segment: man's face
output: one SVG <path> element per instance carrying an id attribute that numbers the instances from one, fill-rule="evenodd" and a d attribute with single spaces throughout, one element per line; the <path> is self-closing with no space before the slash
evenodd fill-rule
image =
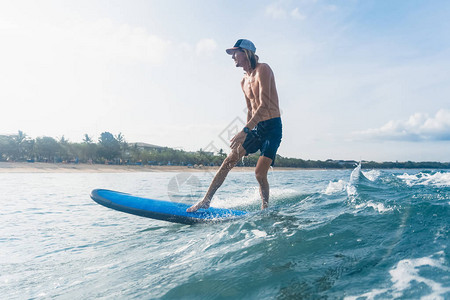
<path id="1" fill-rule="evenodd" d="M 236 67 L 244 67 L 245 63 L 247 62 L 247 58 L 243 50 L 237 49 L 239 50 L 235 50 L 232 56 L 232 59 L 234 59 Z"/>

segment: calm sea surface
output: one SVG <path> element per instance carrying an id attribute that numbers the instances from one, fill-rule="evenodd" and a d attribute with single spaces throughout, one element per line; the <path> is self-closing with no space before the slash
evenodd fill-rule
<path id="1" fill-rule="evenodd" d="M 211 179 L 210 173 L 41 173 L 0 173 L 0 293 L 2 299 L 307 299 L 450 299 L 450 251 L 449 247 L 450 207 L 450 172 L 441 170 L 356 170 L 346 171 L 294 171 L 272 172 L 269 176 L 271 187 L 270 209 L 259 213 L 260 199 L 253 173 L 231 173 L 213 201 L 212 206 L 248 210 L 256 213 L 236 220 L 203 225 L 181 225 L 134 216 L 108 209 L 93 202 L 89 196 L 91 190 L 97 188 L 111 189 L 156 199 L 193 203 L 204 193 Z"/>

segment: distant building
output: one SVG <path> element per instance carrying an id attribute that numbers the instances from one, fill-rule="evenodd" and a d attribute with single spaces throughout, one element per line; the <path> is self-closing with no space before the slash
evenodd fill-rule
<path id="1" fill-rule="evenodd" d="M 358 163 L 357 161 L 353 160 L 339 160 L 327 159 L 326 162 L 329 163 L 335 163 L 341 165 L 357 165 Z"/>
<path id="2" fill-rule="evenodd" d="M 140 142 L 136 142 L 138 143 L 134 143 L 131 145 L 136 145 L 137 148 L 144 150 L 150 150 L 161 149 L 166 148 L 161 146 L 146 143 Z"/>

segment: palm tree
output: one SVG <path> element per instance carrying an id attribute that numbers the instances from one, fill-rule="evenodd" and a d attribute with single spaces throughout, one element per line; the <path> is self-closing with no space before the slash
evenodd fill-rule
<path id="1" fill-rule="evenodd" d="M 91 137 L 87 134 L 85 134 L 83 140 L 84 143 L 89 144 L 93 143 L 93 141 Z"/>
<path id="2" fill-rule="evenodd" d="M 16 160 L 23 160 L 27 156 L 28 152 L 31 152 L 30 146 L 28 142 L 28 138 L 26 134 L 23 131 L 19 130 L 17 135 L 15 136 L 14 136 L 13 140 L 15 151 L 16 152 L 14 156 Z"/>

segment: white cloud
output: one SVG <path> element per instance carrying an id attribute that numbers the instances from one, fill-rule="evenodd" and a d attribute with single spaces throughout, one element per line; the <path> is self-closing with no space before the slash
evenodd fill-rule
<path id="1" fill-rule="evenodd" d="M 216 41 L 212 39 L 201 39 L 196 45 L 196 54 L 200 56 L 202 55 L 211 56 L 212 56 L 212 53 L 216 50 L 218 46 Z"/>
<path id="2" fill-rule="evenodd" d="M 64 130 L 66 135 L 71 133 L 61 128 L 70 124 L 94 128 L 98 118 L 107 117 L 114 111 L 121 111 L 121 105 L 125 106 L 149 94 L 156 98 L 164 98 L 164 89 L 140 83 L 150 79 L 142 77 L 131 79 L 132 72 L 147 67 L 151 70 L 161 66 L 168 54 L 170 42 L 150 32 L 142 27 L 114 22 L 110 19 L 103 19 L 95 21 L 87 21 L 73 16 L 56 24 L 49 20 L 10 21 L 6 26 L 4 22 L 0 25 L 0 36 L 6 47 L 0 47 L 0 64 L 2 68 L 0 80 L 3 84 L 0 93 L 4 109 L 0 111 L 0 126 L 4 131 L 11 132 L 21 129 L 30 134 L 52 134 L 52 131 Z"/>
<path id="3" fill-rule="evenodd" d="M 125 62 L 162 63 L 166 50 L 170 42 L 166 41 L 158 36 L 149 33 L 142 27 L 138 27 L 125 24 L 118 25 L 107 19 L 103 19 L 96 22 L 90 23 L 85 22 L 72 24 L 62 30 L 61 37 L 64 36 L 68 45 L 76 47 L 81 50 L 79 54 L 89 57 L 108 61 L 112 59 L 116 61 Z"/>
<path id="4" fill-rule="evenodd" d="M 93 22 L 89 22 L 76 19 L 72 19 L 56 26 L 41 22 L 24 24 L 19 24 L 0 30 L 0 34 L 4 43 L 9 46 L 0 48 L 0 55 L 14 58 L 20 56 L 33 63 L 45 62 L 47 67 L 58 66 L 62 63 L 66 64 L 73 62 L 77 64 L 86 60 L 94 60 L 98 62 L 109 62 L 113 60 L 120 63 L 136 62 L 149 63 L 161 63 L 165 56 L 165 52 L 170 42 L 148 32 L 144 28 L 123 24 L 115 24 L 109 19 L 103 19 Z"/>
<path id="5" fill-rule="evenodd" d="M 303 20 L 307 17 L 301 13 L 298 7 L 296 7 L 292 9 L 287 8 L 280 2 L 276 2 L 267 6 L 265 11 L 268 16 L 274 19 L 285 19 L 289 17 L 299 20 Z"/>
<path id="6" fill-rule="evenodd" d="M 442 109 L 437 112 L 435 116 L 430 116 L 424 113 L 417 113 L 411 116 L 405 121 L 401 120 L 397 121 L 392 120 L 388 122 L 380 128 L 365 130 L 367 131 L 358 132 L 354 135 L 367 139 L 395 140 L 402 141 L 450 141 L 450 110 Z"/>
<path id="7" fill-rule="evenodd" d="M 272 3 L 266 7 L 266 14 L 271 17 L 275 19 L 282 19 L 286 18 L 287 14 L 286 10 L 285 9 L 281 7 L 279 3 Z"/>
<path id="8" fill-rule="evenodd" d="M 292 10 L 290 14 L 294 19 L 302 20 L 306 19 L 306 16 L 300 13 L 299 8 L 296 8 Z"/>

